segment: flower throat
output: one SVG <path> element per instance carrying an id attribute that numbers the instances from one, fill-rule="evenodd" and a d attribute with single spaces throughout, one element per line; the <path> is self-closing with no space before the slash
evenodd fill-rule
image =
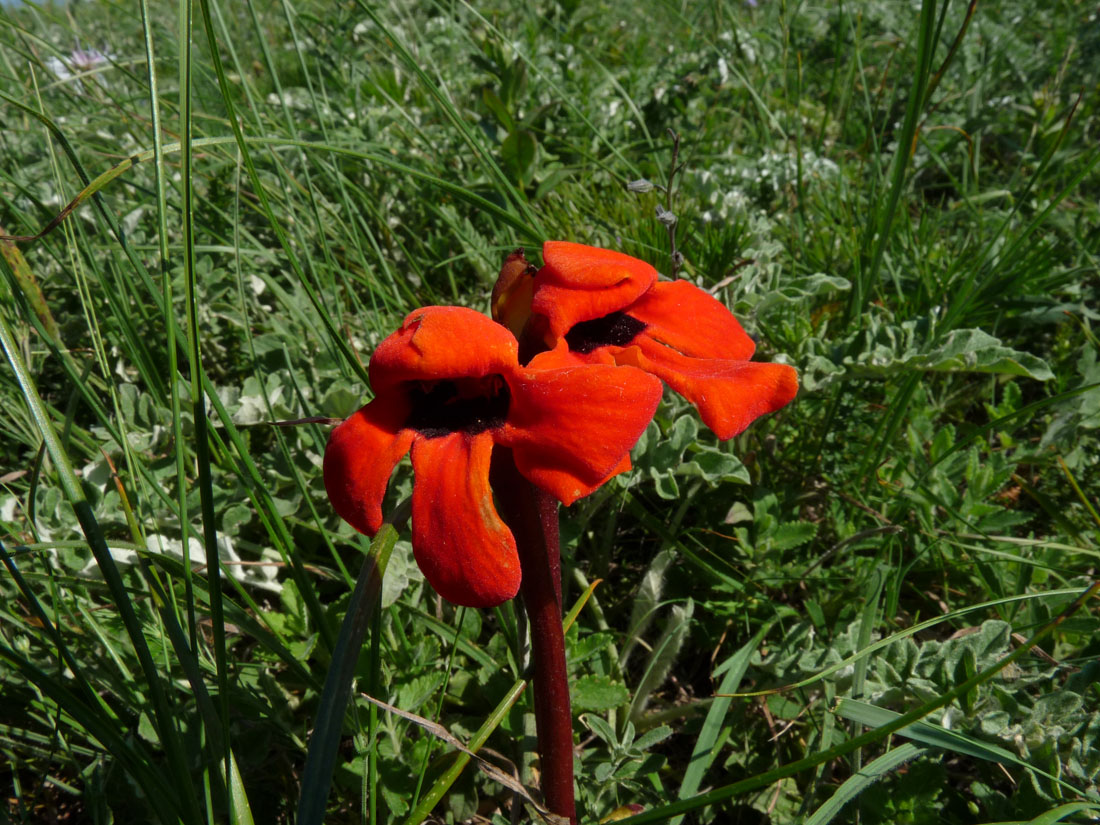
<path id="1" fill-rule="evenodd" d="M 643 331 L 647 328 L 647 324 L 623 312 L 619 311 L 591 320 L 577 323 L 566 333 L 565 338 L 571 351 L 583 354 L 587 354 L 603 346 L 627 346 Z"/>
<path id="2" fill-rule="evenodd" d="M 447 380 L 414 382 L 409 391 L 412 410 L 406 422 L 407 427 L 415 430 L 426 438 L 437 438 L 458 432 L 474 435 L 503 425 L 509 409 L 510 395 L 507 385 L 502 376 L 494 374 L 480 378 L 462 378 Z"/>

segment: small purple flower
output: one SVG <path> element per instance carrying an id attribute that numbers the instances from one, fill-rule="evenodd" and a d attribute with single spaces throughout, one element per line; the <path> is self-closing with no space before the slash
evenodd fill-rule
<path id="1" fill-rule="evenodd" d="M 69 81 L 82 74 L 91 72 L 110 63 L 114 56 L 95 49 L 73 49 L 65 62 L 56 56 L 52 56 L 46 60 L 46 67 L 62 82 Z"/>

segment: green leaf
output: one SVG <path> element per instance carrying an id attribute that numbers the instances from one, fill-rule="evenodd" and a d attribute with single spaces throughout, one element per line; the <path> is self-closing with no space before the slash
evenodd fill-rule
<path id="1" fill-rule="evenodd" d="M 253 825 L 253 819 L 246 789 L 235 758 L 231 751 L 229 755 L 229 789 L 230 822 L 234 825 Z"/>
<path id="2" fill-rule="evenodd" d="M 386 608 L 395 603 L 410 585 L 423 581 L 423 575 L 414 561 L 411 542 L 400 540 L 395 545 L 382 583 L 381 606 Z"/>
<path id="3" fill-rule="evenodd" d="M 816 273 L 802 278 L 793 278 L 768 291 L 755 307 L 755 312 L 759 314 L 778 306 L 803 303 L 819 295 L 847 291 L 851 289 L 851 283 L 843 277 L 828 275 L 824 273 Z"/>
<path id="4" fill-rule="evenodd" d="M 235 535 L 239 532 L 242 526 L 248 524 L 253 516 L 253 512 L 252 508 L 239 504 L 234 504 L 224 509 L 222 515 L 222 528 L 225 532 Z"/>
<path id="5" fill-rule="evenodd" d="M 911 365 L 918 368 L 955 372 L 977 372 L 1025 376 L 1044 381 L 1052 379 L 1053 374 L 1046 362 L 1035 356 L 1003 346 L 998 339 L 978 329 L 962 329 L 949 333 L 941 345 L 927 354 L 912 359 Z"/>
<path id="6" fill-rule="evenodd" d="M 697 440 L 699 427 L 694 414 L 687 412 L 677 418 L 667 432 L 666 438 L 671 449 L 675 451 L 679 456 L 686 448 Z"/>
<path id="7" fill-rule="evenodd" d="M 771 549 L 780 551 L 795 548 L 812 540 L 816 536 L 817 525 L 813 523 L 804 521 L 780 523 L 766 539 Z"/>
<path id="8" fill-rule="evenodd" d="M 614 747 L 618 745 L 618 739 L 615 734 L 613 729 L 606 720 L 593 714 L 585 714 L 582 718 L 583 723 L 598 737 L 610 746 Z"/>
<path id="9" fill-rule="evenodd" d="M 684 605 L 673 605 L 663 631 L 647 660 L 646 668 L 636 690 L 630 706 L 629 718 L 633 720 L 639 719 L 647 704 L 650 696 L 666 679 L 688 636 L 695 603 L 689 598 Z"/>
<path id="10" fill-rule="evenodd" d="M 612 709 L 626 703 L 629 698 L 629 693 L 626 687 L 621 683 L 613 681 L 610 677 L 589 675 L 581 678 L 571 685 L 570 692 L 574 708 L 578 710 L 604 711 Z"/>
<path id="11" fill-rule="evenodd" d="M 571 665 L 584 661 L 612 644 L 615 637 L 610 633 L 601 632 L 590 634 L 570 645 L 567 657 Z"/>
<path id="12" fill-rule="evenodd" d="M 672 472 L 659 470 L 655 467 L 650 467 L 650 474 L 654 481 L 656 491 L 659 497 L 666 500 L 675 500 L 679 498 L 680 492 L 679 487 Z"/>
<path id="13" fill-rule="evenodd" d="M 722 481 L 736 481 L 747 484 L 751 480 L 747 469 L 737 457 L 731 454 L 711 449 L 703 449 L 693 455 L 692 460 L 681 465 L 679 472 L 684 475 L 697 475 L 712 485 Z"/>
<path id="14" fill-rule="evenodd" d="M 341 418 L 349 416 L 365 402 L 364 394 L 360 385 L 354 384 L 349 385 L 342 383 L 330 389 L 325 395 L 320 406 L 320 414 Z"/>
<path id="15" fill-rule="evenodd" d="M 645 733 L 634 742 L 633 747 L 639 751 L 646 751 L 671 736 L 673 732 L 672 728 L 666 725 L 662 725 Z"/>
<path id="16" fill-rule="evenodd" d="M 850 354 L 842 362 L 851 376 L 894 378 L 902 370 L 946 372 L 971 372 L 1022 376 L 1045 381 L 1053 377 L 1050 367 L 1041 358 L 1002 345 L 1000 340 L 979 329 L 961 329 L 952 331 L 936 342 L 930 331 L 932 322 L 927 318 L 917 318 L 898 323 L 870 313 L 863 329 L 848 338 L 844 345 Z"/>
<path id="17" fill-rule="evenodd" d="M 396 705 L 409 712 L 414 712 L 437 691 L 446 679 L 446 675 L 439 670 L 419 675 L 401 685 L 397 691 Z"/>
<path id="18" fill-rule="evenodd" d="M 485 86 L 482 91 L 482 100 L 485 105 L 493 114 L 504 128 L 511 132 L 514 128 L 514 121 L 500 97 L 491 87 Z"/>
<path id="19" fill-rule="evenodd" d="M 345 717 L 362 642 L 370 619 L 378 605 L 382 581 L 397 535 L 396 530 L 386 522 L 371 542 L 370 554 L 365 559 L 344 618 L 319 703 L 301 783 L 297 820 L 300 825 L 318 825 L 323 821 Z"/>
<path id="20" fill-rule="evenodd" d="M 512 171 L 516 179 L 522 182 L 528 179 L 534 162 L 537 149 L 537 141 L 530 131 L 518 130 L 510 133 L 505 139 L 501 146 L 501 155 L 505 165 Z"/>
<path id="21" fill-rule="evenodd" d="M 296 634 L 304 634 L 307 630 L 307 615 L 302 597 L 294 581 L 287 579 L 280 594 L 285 620 L 283 628 L 285 632 Z"/>

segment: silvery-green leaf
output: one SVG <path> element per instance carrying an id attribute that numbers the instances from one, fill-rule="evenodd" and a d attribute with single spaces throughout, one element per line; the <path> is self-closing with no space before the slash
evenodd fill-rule
<path id="1" fill-rule="evenodd" d="M 912 359 L 912 366 L 942 371 L 978 372 L 1024 376 L 1044 381 L 1054 377 L 1047 363 L 1036 356 L 1003 346 L 998 339 L 978 329 L 965 329 L 950 332 L 941 345 L 929 353 Z"/>
<path id="2" fill-rule="evenodd" d="M 413 557 L 411 542 L 405 541 L 398 541 L 395 545 L 382 583 L 381 606 L 385 608 L 395 603 L 407 587 L 424 579 Z"/>
<path id="3" fill-rule="evenodd" d="M 624 704 L 629 698 L 629 692 L 623 684 L 614 681 L 608 676 L 588 675 L 574 681 L 570 687 L 570 694 L 574 709 L 583 710 L 606 711 Z"/>

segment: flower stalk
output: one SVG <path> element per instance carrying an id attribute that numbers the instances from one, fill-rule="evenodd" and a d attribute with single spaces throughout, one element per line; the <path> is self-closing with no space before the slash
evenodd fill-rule
<path id="1" fill-rule="evenodd" d="M 515 536 L 522 572 L 521 593 L 530 626 L 533 669 L 533 697 L 541 775 L 540 784 L 546 807 L 553 813 L 577 823 L 573 782 L 573 749 L 572 716 L 567 673 L 562 616 L 558 504 L 552 497 L 522 476 L 516 467 L 511 451 L 503 449 L 495 451 L 491 473 L 492 485 L 497 494 L 502 516 Z"/>

